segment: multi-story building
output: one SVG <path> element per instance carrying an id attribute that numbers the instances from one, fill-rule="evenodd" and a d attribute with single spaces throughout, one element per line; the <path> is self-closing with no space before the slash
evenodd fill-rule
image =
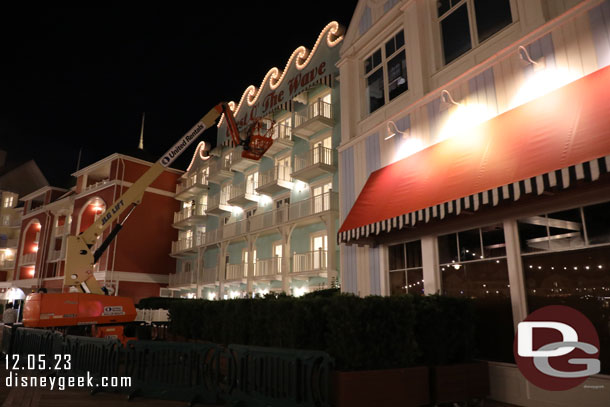
<path id="1" fill-rule="evenodd" d="M 283 71 L 273 67 L 264 78 L 259 88 L 250 86 L 233 108 L 237 125 L 243 129 L 260 119 L 272 131 L 273 144 L 259 161 L 242 157 L 242 147 L 234 145 L 226 130 L 226 122 L 220 121 L 216 145 L 208 159 L 202 155 L 202 144 L 198 148 L 191 163 L 176 189 L 176 199 L 182 202 L 182 209 L 174 215 L 173 226 L 179 230 L 179 239 L 173 243 L 171 255 L 178 259 L 176 273 L 170 277 L 170 288 L 180 290 L 182 296 L 199 296 L 205 298 L 230 298 L 277 292 L 298 295 L 336 284 L 338 277 L 338 248 L 335 240 L 338 223 L 338 182 L 337 147 L 340 141 L 340 111 L 336 64 L 342 35 L 339 25 L 331 22 L 322 31 L 310 52 L 300 46 L 290 57 Z"/>
<path id="2" fill-rule="evenodd" d="M 18 244 L 19 233 L 21 224 L 21 213 L 23 208 L 17 207 L 18 201 L 18 194 L 8 191 L 0 191 L 0 281 L 5 281 L 12 278 L 12 272 L 15 267 L 15 257 Z"/>
<path id="3" fill-rule="evenodd" d="M 605 92 L 610 85 L 610 1 L 502 0 L 455 0 L 359 1 L 341 50 L 340 68 L 342 115 L 342 138 L 339 146 L 341 281 L 343 291 L 361 294 L 439 293 L 498 303 L 493 331 L 504 330 L 504 342 L 491 342 L 490 347 L 512 356 L 512 339 L 518 323 L 544 304 L 568 304 L 582 311 L 597 327 L 602 349 L 602 373 L 608 374 L 609 319 L 610 263 L 610 188 L 610 104 Z M 527 383 L 510 358 L 491 358 L 490 371 L 492 397 L 515 405 L 540 406 L 607 405 L 610 376 L 596 375 L 569 392 L 549 392 Z M 588 386 L 604 390 L 592 394 Z"/>
<path id="4" fill-rule="evenodd" d="M 21 224 L 21 236 L 16 254 L 15 277 L 10 284 L 29 290 L 44 286 L 50 292 L 61 292 L 67 289 L 63 284 L 67 235 L 77 235 L 85 230 L 151 166 L 150 162 L 120 154 L 113 154 L 72 174 L 76 179 L 76 186 L 70 190 L 48 187 L 40 189 L 22 197 L 24 208 Z M 161 288 L 167 285 L 169 272 L 175 270 L 175 260 L 167 256 L 177 232 L 171 226 L 173 214 L 178 206 L 173 197 L 175 185 L 182 171 L 167 168 L 145 191 L 141 202 L 96 264 L 95 275 L 98 281 L 116 295 L 132 297 L 136 302 L 143 297 L 159 296 Z M 97 241 L 96 246 L 111 232 L 110 226 Z"/>

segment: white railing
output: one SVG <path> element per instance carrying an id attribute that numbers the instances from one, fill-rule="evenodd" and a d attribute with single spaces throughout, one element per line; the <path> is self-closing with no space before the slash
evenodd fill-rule
<path id="1" fill-rule="evenodd" d="M 208 185 L 208 179 L 206 174 L 197 173 L 189 176 L 185 179 L 181 180 L 181 181 L 176 187 L 176 194 L 178 194 L 185 190 L 190 188 L 195 185 L 199 185 L 206 186 Z"/>
<path id="2" fill-rule="evenodd" d="M 109 179 L 105 179 L 100 181 L 99 181 L 89 185 L 84 188 L 84 192 L 96 189 L 110 183 L 110 181 Z"/>
<path id="3" fill-rule="evenodd" d="M 16 248 L 18 244 L 18 239 L 9 239 L 5 240 L 0 240 L 0 248 Z"/>
<path id="4" fill-rule="evenodd" d="M 232 163 L 232 159 L 225 159 L 225 157 L 221 157 L 211 160 L 210 167 L 210 174 L 215 174 L 221 171 L 230 171 L 230 167 Z"/>
<path id="5" fill-rule="evenodd" d="M 3 269 L 14 268 L 15 264 L 15 259 L 7 260 L 9 259 L 2 259 L 4 260 L 0 260 L 0 269 Z"/>
<path id="6" fill-rule="evenodd" d="M 279 208 L 271 211 L 269 211 L 254 215 L 249 218 L 250 224 L 250 231 L 253 231 L 270 227 L 282 224 L 288 221 L 288 213 L 289 209 L 288 206 L 283 206 Z"/>
<path id="7" fill-rule="evenodd" d="M 212 284 L 218 281 L 218 268 L 216 267 L 212 267 L 208 268 L 204 268 L 201 272 L 200 284 Z"/>
<path id="8" fill-rule="evenodd" d="M 293 253 L 293 273 L 312 271 L 318 271 L 327 269 L 327 250 L 319 250 L 302 253 Z"/>
<path id="9" fill-rule="evenodd" d="M 221 193 L 213 195 L 209 197 L 208 196 L 208 201 L 207 205 L 208 211 L 212 208 L 216 208 L 220 206 L 221 205 L 226 206 L 230 206 L 227 202 L 232 190 L 232 186 L 229 186 L 228 191 L 228 193 Z"/>
<path id="10" fill-rule="evenodd" d="M 281 273 L 281 268 L 282 258 L 277 256 L 266 259 L 258 259 L 254 265 L 254 277 L 265 276 L 273 276 Z"/>
<path id="11" fill-rule="evenodd" d="M 22 265 L 31 264 L 35 264 L 36 262 L 37 254 L 35 251 L 34 253 L 30 253 L 22 255 L 20 258 L 20 264 Z"/>
<path id="12" fill-rule="evenodd" d="M 242 219 L 242 220 L 225 224 L 222 230 L 222 234 L 223 238 L 228 238 L 240 235 L 248 232 L 249 228 L 248 227 L 248 219 Z"/>
<path id="13" fill-rule="evenodd" d="M 181 239 L 177 241 L 173 241 L 172 244 L 171 252 L 173 253 L 177 253 L 183 251 L 188 250 L 193 248 L 193 241 L 192 237 L 187 239 Z"/>
<path id="14" fill-rule="evenodd" d="M 319 145 L 304 153 L 299 155 L 295 156 L 294 164 L 294 172 L 316 165 L 323 164 L 329 166 L 336 166 L 335 151 L 333 150 Z"/>
<path id="15" fill-rule="evenodd" d="M 247 276 L 245 275 L 246 269 L 246 264 L 242 263 L 238 264 L 227 264 L 226 267 L 226 280 L 230 280 L 241 279 Z"/>
<path id="16" fill-rule="evenodd" d="M 46 261 L 51 262 L 61 260 L 63 260 L 65 257 L 65 251 L 61 249 L 59 250 L 53 250 L 49 252 L 48 260 Z"/>
<path id="17" fill-rule="evenodd" d="M 169 287 L 173 288 L 190 285 L 192 284 L 196 284 L 196 274 L 191 270 L 188 271 L 178 272 L 169 275 Z"/>
<path id="18" fill-rule="evenodd" d="M 338 194 L 335 192 L 328 192 L 323 194 L 315 196 L 306 200 L 300 201 L 290 204 L 289 209 L 289 219 L 292 221 L 304 217 L 332 210 L 338 210 Z"/>
<path id="19" fill-rule="evenodd" d="M 174 223 L 177 223 L 194 216 L 205 216 L 206 214 L 207 206 L 199 204 L 194 207 L 185 208 L 178 212 L 174 212 Z"/>
<path id="20" fill-rule="evenodd" d="M 332 109 L 332 105 L 329 103 L 319 100 L 312 104 L 307 107 L 305 114 L 301 113 L 295 113 L 295 128 L 310 120 L 319 117 L 323 117 L 329 119 L 333 119 Z"/>
<path id="21" fill-rule="evenodd" d="M 259 174 L 258 179 L 258 187 L 262 187 L 270 184 L 274 184 L 279 181 L 292 182 L 291 174 L 292 172 L 292 168 L 287 166 L 281 165 L 277 165 L 277 166 Z"/>
<path id="22" fill-rule="evenodd" d="M 62 236 L 66 233 L 67 225 L 64 223 L 63 225 L 59 225 L 55 227 L 55 236 Z"/>
<path id="23" fill-rule="evenodd" d="M 18 216 L 5 215 L 4 217 L 3 215 L 1 226 L 8 227 L 17 227 L 21 226 L 21 220 Z"/>
<path id="24" fill-rule="evenodd" d="M 280 139 L 281 140 L 291 141 L 292 139 L 292 128 L 291 126 L 284 123 L 280 123 L 275 126 L 273 130 L 272 139 L 276 140 Z"/>

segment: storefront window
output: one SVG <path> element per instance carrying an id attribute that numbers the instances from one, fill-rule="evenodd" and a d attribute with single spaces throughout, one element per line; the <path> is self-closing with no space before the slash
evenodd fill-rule
<path id="1" fill-rule="evenodd" d="M 610 202 L 570 210 L 521 219 L 518 222 L 528 306 L 530 313 L 547 305 L 565 305 L 577 309 L 590 319 L 599 334 L 601 349 L 608 349 L 610 345 L 610 226 L 609 218 Z M 610 374 L 610 354 L 600 352 L 602 373 Z M 538 229 L 536 235 L 532 234 L 533 222 L 540 223 L 535 225 Z"/>
<path id="2" fill-rule="evenodd" d="M 450 296 L 468 298 L 472 299 L 476 312 L 476 338 L 479 358 L 513 363 L 512 346 L 514 334 L 506 252 L 503 225 L 497 224 L 485 227 L 467 230 L 438 237 L 439 260 L 442 285 L 442 294 Z"/>
<path id="3" fill-rule="evenodd" d="M 421 241 L 417 241 L 390 246 L 389 247 L 390 293 L 392 295 L 406 294 L 404 293 L 419 295 L 423 294 L 424 288 L 421 249 Z"/>

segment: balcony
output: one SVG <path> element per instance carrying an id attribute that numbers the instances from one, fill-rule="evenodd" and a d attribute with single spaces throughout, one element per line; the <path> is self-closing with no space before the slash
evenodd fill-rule
<path id="1" fill-rule="evenodd" d="M 20 257 L 19 264 L 21 266 L 29 265 L 33 265 L 36 263 L 37 253 L 35 252 L 31 253 L 25 254 Z"/>
<path id="2" fill-rule="evenodd" d="M 225 224 L 222 230 L 222 237 L 225 239 L 231 238 L 243 234 L 248 233 L 248 219 L 244 219 L 239 221 Z"/>
<path id="3" fill-rule="evenodd" d="M 172 242 L 172 244 L 170 256 L 175 257 L 186 257 L 191 255 L 197 251 L 197 245 L 201 240 L 201 234 L 196 239 L 190 238 L 180 239 L 177 241 Z"/>
<path id="4" fill-rule="evenodd" d="M 188 270 L 190 271 L 186 271 L 170 274 L 169 277 L 169 281 L 168 286 L 170 289 L 183 288 L 189 288 L 192 286 L 197 284 L 197 274 L 192 270 Z"/>
<path id="5" fill-rule="evenodd" d="M 256 191 L 256 185 L 251 184 L 241 183 L 242 184 L 232 185 L 230 191 L 229 198 L 227 202 L 231 205 L 237 206 L 243 208 L 251 204 L 259 201 L 259 197 Z"/>
<path id="6" fill-rule="evenodd" d="M 61 249 L 59 250 L 54 250 L 50 251 L 47 260 L 48 263 L 56 262 L 58 261 L 65 260 L 65 250 Z"/>
<path id="7" fill-rule="evenodd" d="M 0 248 L 4 249 L 8 248 L 13 249 L 17 248 L 18 243 L 18 239 L 7 239 L 5 240 L 0 240 Z"/>
<path id="8" fill-rule="evenodd" d="M 272 258 L 262 259 L 258 259 L 254 265 L 254 278 L 261 280 L 273 280 L 280 279 L 279 275 L 281 274 L 282 259 L 283 258 L 276 256 Z"/>
<path id="9" fill-rule="evenodd" d="M 82 193 L 91 192 L 95 190 L 101 189 L 105 187 L 106 186 L 110 185 L 111 182 L 110 179 L 103 179 L 96 182 L 92 183 L 88 185 L 83 189 Z"/>
<path id="10" fill-rule="evenodd" d="M 186 178 L 181 180 L 179 184 L 177 184 L 176 188 L 176 192 L 175 199 L 182 201 L 189 201 L 204 193 L 207 193 L 208 189 L 208 179 L 206 175 L 201 173 L 196 173 Z"/>
<path id="11" fill-rule="evenodd" d="M 291 126 L 284 123 L 279 123 L 274 127 L 272 137 L 273 143 L 270 147 L 265 154 L 265 156 L 272 156 L 281 151 L 292 148 L 294 144 L 292 140 L 292 130 Z"/>
<path id="12" fill-rule="evenodd" d="M 294 253 L 292 259 L 293 265 L 292 270 L 292 274 L 300 273 L 307 274 L 313 274 L 321 276 L 326 273 L 328 265 L 327 260 L 328 258 L 326 250 L 319 250 L 302 253 Z"/>
<path id="13" fill-rule="evenodd" d="M 64 224 L 56 226 L 55 228 L 55 232 L 54 232 L 56 237 L 64 236 L 65 234 L 69 232 L 69 225 L 68 225 L 64 223 Z"/>
<path id="14" fill-rule="evenodd" d="M 238 264 L 226 264 L 226 275 L 225 280 L 227 281 L 238 280 L 242 280 L 248 276 L 246 276 L 247 264 L 243 263 Z"/>
<path id="15" fill-rule="evenodd" d="M 21 227 L 21 218 L 17 216 L 13 216 L 9 215 L 2 219 L 2 224 L 1 222 L 0 226 L 12 228 L 17 228 Z"/>
<path id="16" fill-rule="evenodd" d="M 220 184 L 224 181 L 233 177 L 233 174 L 231 170 L 231 160 L 223 157 L 218 157 L 210 160 L 210 173 L 208 181 L 213 183 Z"/>
<path id="17" fill-rule="evenodd" d="M 267 171 L 258 174 L 258 186 L 256 190 L 259 194 L 263 194 L 271 196 L 276 193 L 288 191 L 292 189 L 293 185 L 291 174 L 293 170 L 287 166 L 279 165 Z"/>
<path id="18" fill-rule="evenodd" d="M 13 270 L 15 267 L 15 259 L 4 259 L 0 260 L 0 270 Z"/>
<path id="19" fill-rule="evenodd" d="M 319 100 L 314 103 L 307 106 L 305 113 L 296 113 L 293 134 L 308 141 L 311 136 L 322 130 L 328 129 L 333 127 L 335 123 L 332 112 L 332 105 L 321 100 Z"/>
<path id="20" fill-rule="evenodd" d="M 234 151 L 232 157 L 230 168 L 233 171 L 243 172 L 247 169 L 255 165 L 259 165 L 259 161 L 247 158 L 241 156 L 243 149 L 242 147 L 237 147 Z"/>
<path id="21" fill-rule="evenodd" d="M 275 226 L 288 222 L 288 214 L 289 210 L 288 206 L 284 206 L 274 210 L 261 213 L 254 215 L 249 218 L 250 224 L 250 231 L 252 232 L 274 227 Z"/>
<path id="22" fill-rule="evenodd" d="M 227 203 L 227 195 L 231 195 L 230 194 L 220 194 L 214 195 L 208 198 L 208 204 L 207 213 L 211 215 L 220 216 L 224 216 L 230 214 L 232 210 L 231 206 Z"/>
<path id="23" fill-rule="evenodd" d="M 306 200 L 296 202 L 289 205 L 289 220 L 292 221 L 308 217 L 314 215 L 319 215 L 331 211 L 338 211 L 339 202 L 338 199 L 338 193 L 334 192 L 329 192 L 312 197 Z"/>
<path id="24" fill-rule="evenodd" d="M 214 284 L 219 280 L 218 275 L 218 268 L 216 267 L 211 267 L 209 268 L 204 268 L 201 273 L 200 284 L 203 285 L 209 285 Z"/>
<path id="25" fill-rule="evenodd" d="M 294 163 L 294 170 L 292 173 L 292 178 L 308 183 L 315 178 L 324 175 L 333 173 L 337 171 L 337 155 L 335 150 L 319 145 L 301 155 L 295 156 Z"/>
<path id="26" fill-rule="evenodd" d="M 178 229 L 182 229 L 190 227 L 196 224 L 200 224 L 206 220 L 207 216 L 206 209 L 208 208 L 204 205 L 195 205 L 195 207 L 189 207 L 182 210 L 174 213 L 173 227 Z"/>
<path id="27" fill-rule="evenodd" d="M 223 233 L 223 229 L 217 229 L 210 231 L 206 232 L 201 235 L 200 240 L 198 244 L 201 245 L 205 246 L 217 243 L 218 241 L 222 240 Z"/>

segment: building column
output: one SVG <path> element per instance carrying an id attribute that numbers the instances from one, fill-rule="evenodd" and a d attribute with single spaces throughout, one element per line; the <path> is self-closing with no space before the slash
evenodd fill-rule
<path id="1" fill-rule="evenodd" d="M 426 236 L 421 239 L 423 275 L 424 285 L 424 293 L 425 295 L 440 293 L 441 291 L 441 282 L 442 282 L 438 260 L 438 245 L 436 236 Z"/>
<path id="2" fill-rule="evenodd" d="M 517 328 L 518 323 L 524 320 L 528 314 L 527 302 L 520 248 L 517 222 L 513 219 L 503 221 L 503 224 L 506 247 L 507 263 L 510 291 L 511 303 L 515 333 Z"/>
<path id="3" fill-rule="evenodd" d="M 246 265 L 247 269 L 247 285 L 246 290 L 249 298 L 250 296 L 251 298 L 253 291 L 254 266 L 254 259 L 253 253 L 258 234 L 254 236 L 248 234 L 247 239 L 247 243 L 248 261 Z"/>
<path id="4" fill-rule="evenodd" d="M 338 278 L 339 276 L 337 264 L 337 234 L 336 227 L 335 218 L 332 214 L 328 214 L 328 215 L 324 217 L 324 222 L 326 226 L 327 232 L 328 249 L 327 268 L 327 284 L 329 288 L 334 281 L 336 285 L 339 283 Z"/>
<path id="5" fill-rule="evenodd" d="M 221 242 L 219 249 L 218 269 L 219 283 L 219 288 L 218 299 L 223 299 L 225 289 L 226 269 L 226 254 L 228 247 L 228 242 Z"/>
<path id="6" fill-rule="evenodd" d="M 281 269 L 282 281 L 282 289 L 286 294 L 290 295 L 290 267 L 291 251 L 290 242 L 292 233 L 296 225 L 288 225 L 280 228 L 280 232 L 282 239 L 282 252 Z"/>

